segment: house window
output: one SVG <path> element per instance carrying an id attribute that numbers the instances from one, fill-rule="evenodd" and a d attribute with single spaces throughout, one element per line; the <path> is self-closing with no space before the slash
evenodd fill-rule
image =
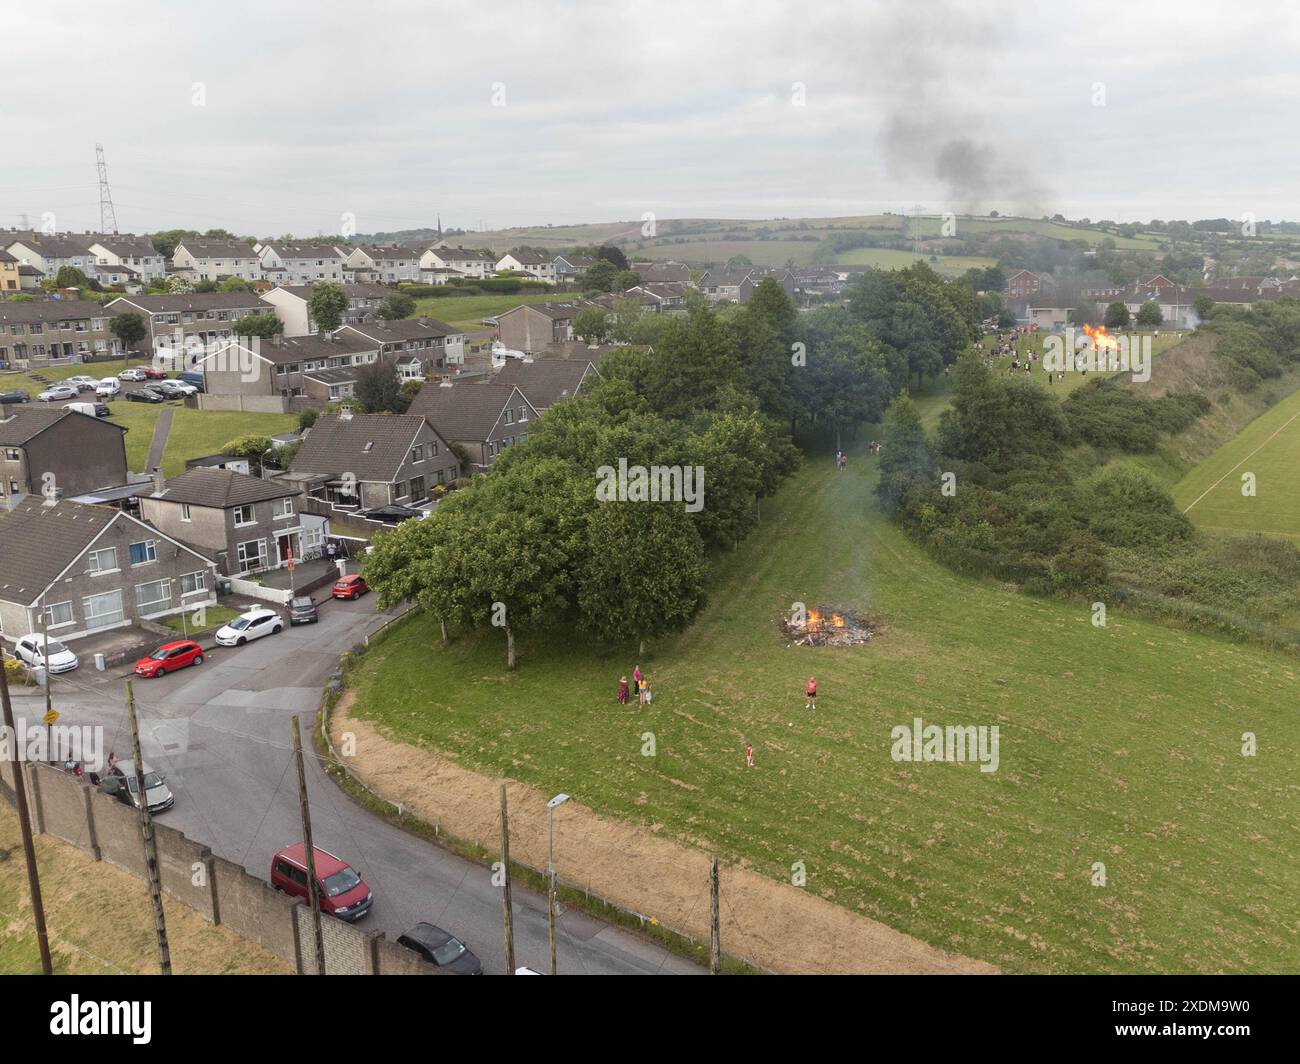
<path id="1" fill-rule="evenodd" d="M 294 516 L 294 504 L 292 498 L 285 498 L 277 502 L 277 510 L 274 516 L 277 518 L 290 517 Z"/>
<path id="2" fill-rule="evenodd" d="M 109 547 L 96 550 L 89 553 L 88 558 L 88 572 L 92 574 L 104 573 L 117 571 L 118 567 L 116 556 L 116 548 Z"/>
<path id="3" fill-rule="evenodd" d="M 5 458 L 9 461 L 19 461 L 21 457 L 20 453 L 17 449 L 7 448 L 5 451 Z"/>
<path id="4" fill-rule="evenodd" d="M 240 571 L 244 572 L 256 568 L 261 568 L 265 566 L 265 545 L 261 539 L 237 544 L 237 555 Z"/>
<path id="5" fill-rule="evenodd" d="M 412 448 L 411 455 L 411 462 L 424 462 L 424 445 L 417 445 Z"/>
<path id="6" fill-rule="evenodd" d="M 182 503 L 180 507 L 180 519 L 184 522 L 191 522 L 191 512 L 189 504 Z"/>
<path id="7" fill-rule="evenodd" d="M 131 566 L 137 566 L 156 561 L 156 542 L 150 540 L 129 544 Z"/>
<path id="8" fill-rule="evenodd" d="M 254 508 L 250 505 L 245 505 L 235 508 L 233 517 L 235 526 L 239 527 L 256 523 L 254 515 Z"/>
<path id="9" fill-rule="evenodd" d="M 73 623 L 72 605 L 70 601 L 50 604 L 46 607 L 45 620 L 47 627 L 52 628 Z"/>
<path id="10" fill-rule="evenodd" d="M 514 423 L 514 419 L 515 415 L 513 410 L 507 409 L 505 412 L 505 424 L 509 425 Z"/>
<path id="11" fill-rule="evenodd" d="M 136 599 L 138 611 L 142 614 L 157 612 L 169 605 L 171 599 L 170 578 L 158 581 L 137 585 L 136 590 Z"/>
<path id="12" fill-rule="evenodd" d="M 181 595 L 185 596 L 205 591 L 206 572 L 201 570 L 193 573 L 181 575 Z"/>
<path id="13" fill-rule="evenodd" d="M 121 589 L 104 594 L 83 598 L 83 612 L 86 629 L 97 629 L 122 623 L 125 619 L 122 603 L 122 594 Z"/>
<path id="14" fill-rule="evenodd" d="M 393 489 L 395 498 L 403 498 L 407 496 L 408 492 L 406 482 L 399 482 L 395 484 Z"/>

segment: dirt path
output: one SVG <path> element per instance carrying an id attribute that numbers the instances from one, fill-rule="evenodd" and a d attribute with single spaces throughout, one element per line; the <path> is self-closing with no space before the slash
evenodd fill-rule
<path id="1" fill-rule="evenodd" d="M 725 950 L 777 971 L 792 973 L 877 974 L 996 973 L 994 966 L 942 951 L 877 922 L 856 915 L 797 888 L 780 884 L 743 868 L 722 868 L 721 934 Z M 563 830 L 556 830 L 555 861 L 560 880 L 589 890 L 708 942 L 708 856 L 639 826 L 604 817 L 573 800 L 563 808 Z M 331 731 L 336 750 L 347 732 L 355 736 L 356 755 L 347 763 L 375 791 L 462 839 L 480 840 L 490 852 L 498 849 L 499 780 L 468 771 L 441 755 L 390 740 L 374 725 L 351 715 L 354 693 L 349 690 L 333 713 Z M 545 868 L 546 796 L 529 785 L 508 780 L 512 857 L 535 868 Z"/>

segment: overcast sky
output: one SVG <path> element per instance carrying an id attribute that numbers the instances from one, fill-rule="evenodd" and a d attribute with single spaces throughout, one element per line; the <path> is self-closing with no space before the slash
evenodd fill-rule
<path id="1" fill-rule="evenodd" d="M 96 228 L 99 220 L 94 144 L 103 142 L 120 231 L 222 227 L 250 235 L 337 233 L 349 213 L 362 233 L 444 223 L 468 228 L 696 216 L 828 216 L 904 209 L 1006 211 L 1122 220 L 1215 217 L 1300 218 L 1300 5 L 1236 2 L 870 3 L 697 0 L 449 3 L 394 0 L 98 4 L 44 0 L 5 6 L 4 88 L 0 92 L 0 226 L 40 225 L 48 211 L 59 229 Z"/>

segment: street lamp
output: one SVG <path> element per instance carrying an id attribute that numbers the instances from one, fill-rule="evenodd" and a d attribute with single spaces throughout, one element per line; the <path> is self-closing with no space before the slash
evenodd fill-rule
<path id="1" fill-rule="evenodd" d="M 555 926 L 555 884 L 556 880 L 553 859 L 553 825 L 554 809 L 568 801 L 570 796 L 561 792 L 547 802 L 548 840 L 548 932 L 550 951 L 550 975 L 557 975 L 557 956 Z"/>

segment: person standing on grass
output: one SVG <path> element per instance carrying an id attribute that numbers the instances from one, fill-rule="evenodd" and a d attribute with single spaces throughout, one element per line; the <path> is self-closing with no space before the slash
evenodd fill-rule
<path id="1" fill-rule="evenodd" d="M 752 744 L 747 744 L 746 751 L 746 757 L 747 767 L 755 767 L 754 760 L 753 749 Z"/>
<path id="2" fill-rule="evenodd" d="M 810 676 L 806 688 L 807 701 L 806 709 L 816 710 L 817 684 L 815 678 Z"/>
<path id="3" fill-rule="evenodd" d="M 644 675 L 637 681 L 638 689 L 639 704 L 643 706 L 647 704 L 647 698 L 649 690 L 648 684 L 648 680 Z"/>
<path id="4" fill-rule="evenodd" d="M 638 663 L 635 667 L 632 677 L 632 683 L 633 691 L 639 692 L 642 678 L 642 674 Z"/>
<path id="5" fill-rule="evenodd" d="M 620 705 L 627 705 L 629 700 L 629 689 L 627 676 L 623 676 L 620 680 L 617 697 Z"/>

